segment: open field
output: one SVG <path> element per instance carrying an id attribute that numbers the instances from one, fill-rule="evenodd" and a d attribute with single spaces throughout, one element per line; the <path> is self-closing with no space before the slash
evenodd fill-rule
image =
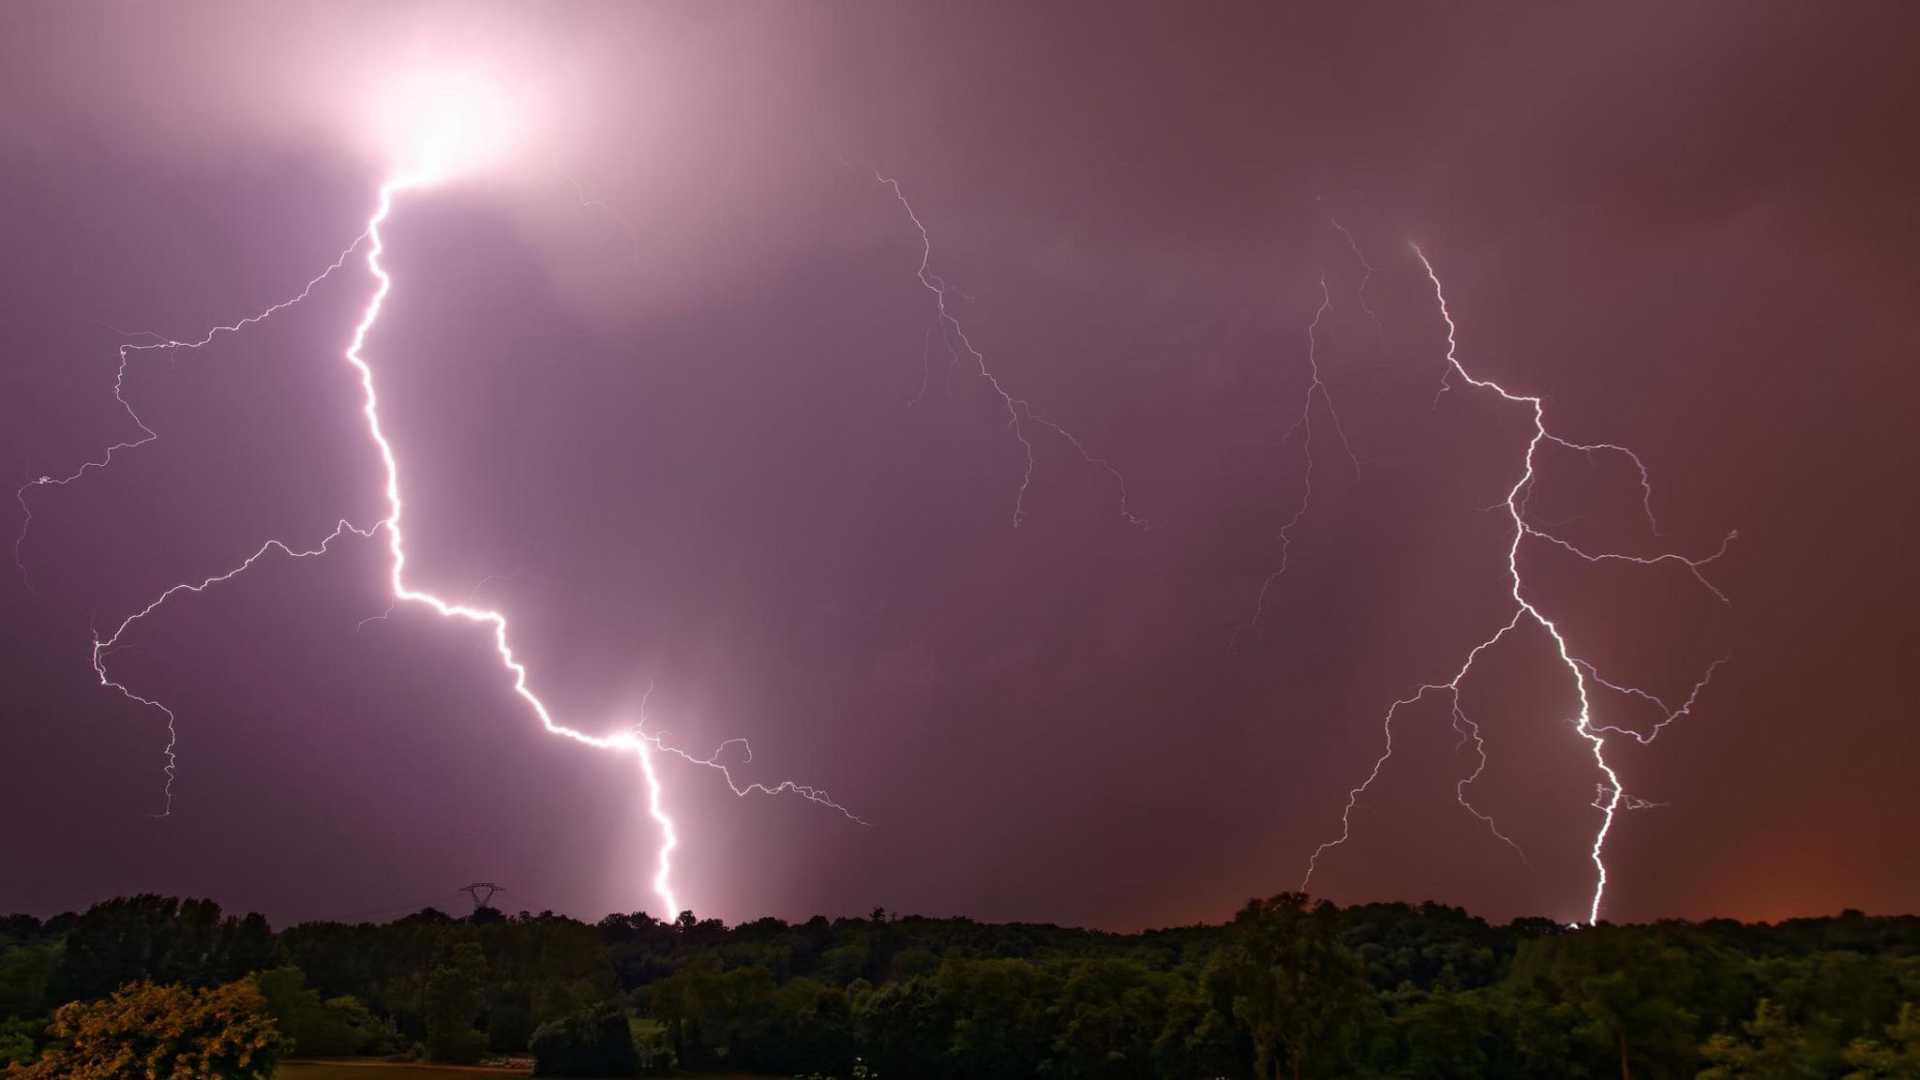
<path id="1" fill-rule="evenodd" d="M 485 1080 L 490 1077 L 523 1077 L 529 1075 L 526 1070 L 388 1063 L 377 1061 L 314 1061 L 283 1063 L 276 1071 L 274 1080 Z"/>
<path id="2" fill-rule="evenodd" d="M 299 1061 L 283 1063 L 276 1071 L 274 1080 L 486 1080 L 490 1078 L 523 1077 L 530 1075 L 526 1070 L 391 1063 L 379 1061 Z M 702 1080 L 768 1080 L 768 1078 L 736 1074 L 721 1075 L 703 1074 Z"/>

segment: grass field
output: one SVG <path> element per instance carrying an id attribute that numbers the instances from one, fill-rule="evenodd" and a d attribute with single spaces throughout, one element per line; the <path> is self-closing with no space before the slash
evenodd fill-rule
<path id="1" fill-rule="evenodd" d="M 318 1061 L 282 1063 L 276 1071 L 274 1080 L 488 1080 L 492 1078 L 524 1077 L 529 1074 L 524 1070 L 517 1070 L 387 1063 L 383 1062 L 341 1062 Z M 701 1080 L 768 1080 L 742 1075 L 717 1076 L 709 1074 L 701 1076 Z"/>
<path id="2" fill-rule="evenodd" d="M 275 1080 L 486 1080 L 490 1078 L 521 1077 L 528 1075 L 525 1070 L 512 1070 L 371 1062 L 291 1062 L 280 1065 L 275 1074 Z"/>

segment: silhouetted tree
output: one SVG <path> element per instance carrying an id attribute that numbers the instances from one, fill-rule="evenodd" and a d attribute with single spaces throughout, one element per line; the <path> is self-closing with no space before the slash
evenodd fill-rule
<path id="1" fill-rule="evenodd" d="M 474 1026 L 485 1005 L 486 960 L 480 946 L 471 942 L 459 942 L 448 949 L 442 960 L 434 967 L 427 980 L 425 1014 L 427 1055 L 433 1061 L 461 1064 L 478 1060 L 485 1050 L 487 1040 Z"/>
<path id="2" fill-rule="evenodd" d="M 1254 1073 L 1259 1077 L 1330 1075 L 1349 1073 L 1353 1055 L 1376 1007 L 1360 961 L 1340 942 L 1340 911 L 1331 905 L 1316 903 L 1302 893 L 1286 893 L 1264 900 L 1249 901 L 1229 926 L 1227 938 L 1208 969 L 1207 979 L 1230 995 L 1233 1018 L 1250 1036 L 1254 1053 Z"/>
<path id="3" fill-rule="evenodd" d="M 615 1077 L 636 1075 L 641 1069 L 625 1010 L 615 1003 L 603 1002 L 573 1016 L 544 1024 L 534 1033 L 530 1045 L 535 1058 L 534 1076 L 577 1077 Z"/>

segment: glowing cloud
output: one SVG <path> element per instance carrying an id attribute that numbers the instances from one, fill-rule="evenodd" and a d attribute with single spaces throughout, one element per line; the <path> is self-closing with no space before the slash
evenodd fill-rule
<path id="1" fill-rule="evenodd" d="M 413 72 L 379 95 L 380 106 L 371 125 L 387 162 L 404 178 L 403 187 L 424 186 L 483 171 L 508 159 L 525 127 L 518 97 L 505 92 L 497 82 L 469 70 Z"/>

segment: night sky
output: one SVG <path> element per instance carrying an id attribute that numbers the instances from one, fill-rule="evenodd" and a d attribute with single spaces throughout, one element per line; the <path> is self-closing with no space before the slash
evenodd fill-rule
<path id="1" fill-rule="evenodd" d="M 871 825 L 792 796 L 734 798 L 718 773 L 657 756 L 682 903 L 725 919 L 892 910 L 1128 928 L 1224 917 L 1248 896 L 1292 888 L 1380 751 L 1387 704 L 1450 673 L 1510 616 L 1505 508 L 1532 430 L 1526 409 L 1443 378 L 1447 328 L 1410 241 L 1434 262 L 1469 370 L 1543 402 L 1558 435 L 1633 447 L 1652 472 L 1653 536 L 1630 461 L 1543 448 L 1528 517 L 1591 552 L 1728 554 L 1705 568 L 1725 606 L 1676 564 L 1590 566 L 1541 542 L 1520 549 L 1530 594 L 1604 674 L 1675 701 L 1724 656 L 1693 709 L 1648 746 L 1608 739 L 1628 797 L 1607 844 L 1610 920 L 1920 908 L 1914 433 L 1918 331 L 1915 8 L 1866 2 L 1535 5 L 239 5 L 8 4 L 0 8 L 0 480 L 67 474 L 138 431 L 112 398 L 116 348 L 145 332 L 190 339 L 294 295 L 361 233 L 392 162 L 380 135 L 394 81 L 477 69 L 515 99 L 517 132 L 485 166 L 399 198 L 385 235 L 393 291 L 366 344 L 405 485 L 412 582 L 505 611 L 535 689 L 569 725 L 607 732 L 639 720 L 696 754 L 747 737 L 736 779 L 818 785 Z M 0 910 L 57 911 L 135 890 L 204 895 L 275 919 L 393 917 L 490 878 L 510 910 L 661 911 L 649 885 L 658 838 L 635 759 L 552 737 L 513 693 L 484 629 L 389 603 L 385 542 L 345 539 L 324 559 L 265 558 L 242 578 L 167 602 L 107 659 L 115 677 L 179 715 L 173 814 L 163 819 L 165 718 L 97 685 L 89 644 L 174 584 L 226 572 L 272 536 L 310 547 L 341 520 L 378 523 L 383 477 L 342 352 L 376 282 L 358 255 L 299 304 L 196 351 L 132 353 L 125 396 L 159 439 L 64 487 L 30 487 L 21 572 L 0 573 Z M 1461 695 L 1488 757 L 1470 798 L 1525 850 L 1525 862 L 1453 800 L 1476 762 L 1437 696 L 1396 715 L 1393 753 L 1312 884 L 1335 901 L 1440 899 L 1490 917 L 1587 915 L 1597 774 L 1550 638 L 1524 623 L 1480 660 Z M 875 170 L 895 179 L 927 231 L 949 309 L 1004 386 L 1121 473 L 1140 529 L 1121 516 L 1115 479 L 1037 421 L 1024 521 L 1012 521 L 1026 458 L 993 389 L 948 353 L 913 220 Z M 1256 628 L 1248 622 L 1304 488 L 1301 416 L 1320 284 L 1317 361 L 1359 468 L 1315 404 L 1313 493 Z M 1659 717 L 1642 700 L 1596 695 L 1596 720 L 1643 730 Z"/>

